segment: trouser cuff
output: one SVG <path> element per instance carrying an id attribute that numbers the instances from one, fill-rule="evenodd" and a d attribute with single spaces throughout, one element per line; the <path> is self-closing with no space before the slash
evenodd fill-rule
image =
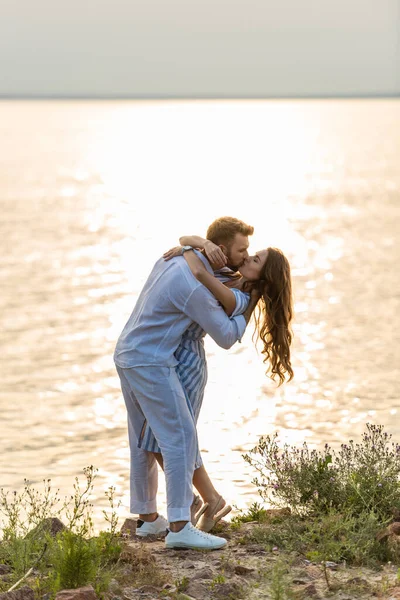
<path id="1" fill-rule="evenodd" d="M 183 508 L 168 508 L 167 512 L 168 518 L 169 523 L 179 521 L 191 521 L 191 514 L 190 507 L 185 507 Z"/>
<path id="2" fill-rule="evenodd" d="M 155 499 L 147 502 L 132 501 L 130 507 L 130 512 L 134 514 L 148 514 L 157 512 L 157 503 Z"/>

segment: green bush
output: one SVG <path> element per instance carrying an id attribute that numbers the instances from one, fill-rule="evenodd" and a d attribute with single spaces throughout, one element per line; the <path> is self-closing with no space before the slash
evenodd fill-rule
<path id="1" fill-rule="evenodd" d="M 54 591 L 77 588 L 88 584 L 94 582 L 100 563 L 101 553 L 95 539 L 87 539 L 68 530 L 57 535 L 50 552 L 48 559 L 52 566 L 52 578 L 53 582 L 52 586 Z"/>
<path id="2" fill-rule="evenodd" d="M 319 563 L 325 561 L 344 562 L 354 565 L 361 565 L 374 567 L 390 560 L 397 563 L 398 555 L 389 548 L 386 543 L 377 542 L 376 534 L 383 528 L 375 513 L 361 513 L 357 517 L 331 509 L 326 513 L 310 516 L 291 515 L 281 520 L 261 524 L 253 529 L 247 535 L 246 543 L 253 542 L 264 545 L 270 552 L 274 546 L 285 552 L 295 552 L 305 557 L 310 561 Z"/>
<path id="3" fill-rule="evenodd" d="M 262 437 L 256 447 L 243 457 L 260 474 L 252 481 L 257 487 L 262 498 L 274 505 L 287 506 L 294 512 L 299 514 L 328 513 L 332 508 L 356 516 L 363 512 L 376 514 L 381 522 L 389 520 L 400 507 L 400 445 L 391 441 L 391 435 L 384 432 L 382 426 L 367 424 L 360 445 L 351 440 L 346 444 L 342 444 L 340 450 L 336 453 L 327 443 L 322 451 L 312 450 L 304 443 L 301 449 L 285 444 L 281 450 L 277 442 L 278 434 Z"/>
<path id="4" fill-rule="evenodd" d="M 266 509 L 262 507 L 261 503 L 255 502 L 246 510 L 238 509 L 238 514 L 234 516 L 231 520 L 231 526 L 235 527 L 243 523 L 256 521 L 261 522 L 265 521 L 266 517 Z"/>
<path id="5" fill-rule="evenodd" d="M 103 511 L 109 530 L 100 532 L 99 537 L 90 537 L 93 531 L 92 508 L 89 498 L 92 493 L 97 470 L 91 466 L 84 469 L 85 481 L 83 486 L 75 478 L 74 493 L 63 501 L 51 489 L 50 480 L 44 481 L 44 492 L 37 491 L 25 480 L 25 488 L 21 493 L 0 491 L 0 513 L 2 529 L 2 537 L 0 545 L 0 561 L 10 565 L 12 570 L 9 586 L 17 581 L 33 567 L 40 572 L 37 585 L 42 595 L 48 591 L 55 592 L 63 588 L 72 588 L 91 583 L 99 593 L 104 590 L 121 552 L 121 540 L 117 530 L 118 520 L 114 497 L 115 489 L 110 487 L 106 494 L 112 512 Z M 53 517 L 61 518 L 68 527 L 55 535 L 50 532 L 51 520 Z"/>

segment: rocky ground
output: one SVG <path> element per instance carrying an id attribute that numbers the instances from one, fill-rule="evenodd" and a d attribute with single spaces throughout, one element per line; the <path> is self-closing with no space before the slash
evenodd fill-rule
<path id="1" fill-rule="evenodd" d="M 281 552 L 278 548 L 266 549 L 264 545 L 251 543 L 248 536 L 259 523 L 246 523 L 234 530 L 225 522 L 219 528 L 219 534 L 228 539 L 228 544 L 224 549 L 210 552 L 204 551 L 165 549 L 164 539 L 152 539 L 144 541 L 135 535 L 135 521 L 129 519 L 123 524 L 124 545 L 115 577 L 110 581 L 109 591 L 102 595 L 103 600 L 212 600 L 222 599 L 232 600 L 241 598 L 247 600 L 289 600 L 318 599 L 347 600 L 380 598 L 385 600 L 400 599 L 400 580 L 397 575 L 398 567 L 390 564 L 382 565 L 378 571 L 362 567 L 356 568 L 328 562 L 325 566 L 310 562 L 300 555 Z M 56 600 L 97 600 L 96 594 L 91 586 L 74 590 L 65 590 L 57 594 Z M 33 590 L 29 587 L 35 576 L 34 572 L 17 591 L 0 594 L 0 600 L 34 600 Z M 7 577 L 7 569 L 0 564 L 0 577 Z"/>
<path id="2" fill-rule="evenodd" d="M 123 558 L 129 567 L 129 555 L 134 561 L 140 556 L 151 563 L 155 579 L 162 573 L 167 581 L 158 585 L 150 583 L 137 587 L 120 587 L 117 581 L 112 582 L 115 596 L 128 600 L 185 599 L 205 600 L 223 598 L 231 600 L 238 598 L 249 600 L 263 599 L 280 600 L 291 599 L 300 600 L 308 598 L 318 599 L 349 600 L 365 598 L 400 599 L 400 581 L 397 576 L 398 567 L 389 564 L 382 566 L 380 570 L 348 567 L 330 562 L 324 566 L 311 563 L 299 555 L 282 553 L 277 547 L 269 551 L 262 545 L 247 542 L 248 535 L 259 523 L 246 523 L 234 531 L 225 522 L 219 534 L 228 539 L 228 545 L 224 549 L 210 552 L 187 550 L 166 550 L 162 540 L 141 541 L 132 533 L 125 547 Z M 129 532 L 129 520 L 122 529 Z"/>

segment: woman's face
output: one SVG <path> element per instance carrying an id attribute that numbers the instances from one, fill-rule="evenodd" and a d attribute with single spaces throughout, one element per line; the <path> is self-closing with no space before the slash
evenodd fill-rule
<path id="1" fill-rule="evenodd" d="M 268 253 L 268 249 L 257 251 L 256 254 L 247 258 L 242 265 L 239 270 L 240 274 L 248 280 L 251 281 L 256 281 L 260 279 L 262 271 L 266 261 Z"/>

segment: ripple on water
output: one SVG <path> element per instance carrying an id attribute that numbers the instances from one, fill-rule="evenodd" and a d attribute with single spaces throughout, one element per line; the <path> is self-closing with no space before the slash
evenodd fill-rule
<path id="1" fill-rule="evenodd" d="M 2 348 L 0 404 L 2 416 L 0 454 L 3 458 L 0 484 L 6 488 L 22 488 L 24 476 L 39 486 L 48 476 L 63 495 L 71 492 L 75 476 L 91 463 L 99 468 L 96 496 L 96 520 L 107 503 L 103 491 L 112 483 L 122 501 L 121 513 L 128 511 L 129 461 L 125 411 L 112 359 L 116 340 L 155 259 L 182 234 L 193 232 L 193 221 L 187 217 L 187 199 L 200 207 L 194 232 L 202 234 L 209 221 L 220 214 L 235 214 L 257 225 L 252 247 L 281 246 L 291 261 L 295 302 L 294 337 L 292 355 L 296 378 L 279 390 L 265 377 L 262 362 L 247 331 L 241 344 L 226 352 L 207 339 L 209 381 L 198 429 L 200 442 L 208 472 L 228 500 L 242 506 L 259 499 L 251 482 L 253 473 L 241 456 L 255 445 L 260 436 L 277 430 L 282 441 L 299 445 L 305 440 L 316 448 L 326 442 L 335 445 L 362 434 L 366 421 L 381 423 L 399 440 L 399 387 L 400 341 L 399 314 L 400 283 L 395 266 L 400 258 L 396 243 L 399 213 L 400 102 L 233 103 L 224 111 L 218 103 L 195 103 L 185 106 L 186 123 L 177 104 L 153 105 L 142 103 L 52 103 L 52 120 L 46 120 L 47 109 L 39 103 L 7 104 L 3 108 L 0 125 L 9 141 L 0 161 L 4 166 L 0 180 L 2 219 L 0 225 L 0 254 L 2 293 L 0 297 L 0 340 Z M 234 154 L 224 128 L 235 130 L 238 142 Z M 165 486 L 160 476 L 160 508 L 165 509 Z M 290 122 L 293 145 L 281 144 Z M 146 129 L 150 123 L 155 137 L 149 147 Z M 207 177 L 198 178 L 198 164 L 202 164 Z M 39 125 L 43 133 L 41 144 L 35 142 Z M 129 152 L 115 153 L 115 148 L 128 148 Z"/>

